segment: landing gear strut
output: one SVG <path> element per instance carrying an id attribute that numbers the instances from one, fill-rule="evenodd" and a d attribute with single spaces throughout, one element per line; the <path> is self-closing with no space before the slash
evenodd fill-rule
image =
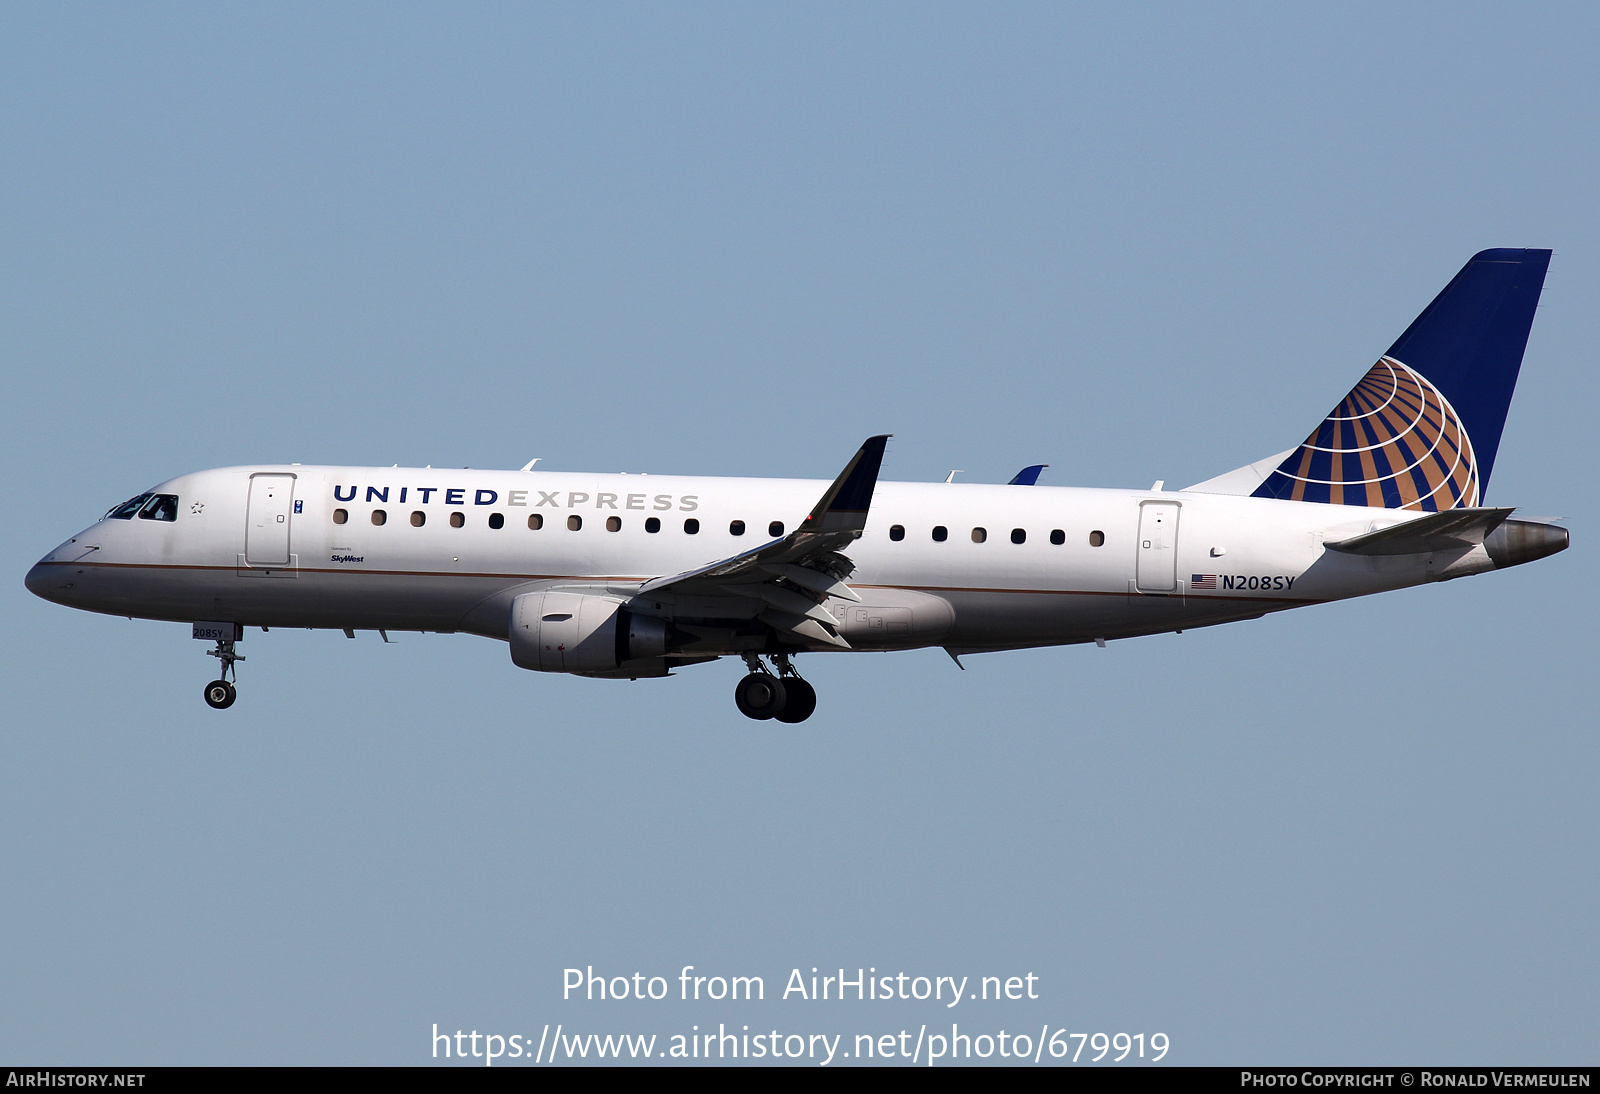
<path id="1" fill-rule="evenodd" d="M 735 701 L 741 713 L 755 720 L 773 719 L 786 723 L 799 723 L 808 718 L 815 710 L 817 698 L 814 688 L 796 674 L 787 654 L 781 653 L 772 656 L 776 674 L 767 668 L 756 653 L 748 653 L 743 655 L 750 672 L 736 686 Z"/>
<path id="2" fill-rule="evenodd" d="M 204 697 L 207 704 L 214 709 L 226 709 L 235 702 L 237 695 L 235 683 L 228 680 L 231 675 L 236 683 L 235 662 L 247 659 L 235 652 L 235 640 L 217 639 L 215 650 L 207 651 L 208 655 L 219 658 L 221 665 L 220 678 L 205 685 Z"/>

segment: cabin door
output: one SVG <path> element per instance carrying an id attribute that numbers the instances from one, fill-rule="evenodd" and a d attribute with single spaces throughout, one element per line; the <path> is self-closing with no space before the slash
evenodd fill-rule
<path id="1" fill-rule="evenodd" d="M 1141 503 L 1136 568 L 1136 584 L 1140 592 L 1169 593 L 1177 590 L 1177 540 L 1180 505 L 1174 502 L 1148 501 Z"/>
<path id="2" fill-rule="evenodd" d="M 245 553 L 248 565 L 283 566 L 290 562 L 290 524 L 295 475 L 263 473 L 251 476 L 249 489 Z"/>

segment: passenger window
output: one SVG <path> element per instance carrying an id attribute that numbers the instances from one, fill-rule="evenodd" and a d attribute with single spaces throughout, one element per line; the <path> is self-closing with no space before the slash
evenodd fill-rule
<path id="1" fill-rule="evenodd" d="M 177 495 L 152 495 L 139 512 L 140 518 L 170 522 L 176 521 L 178 501 Z"/>
<path id="2" fill-rule="evenodd" d="M 505 519 L 503 514 L 496 512 L 489 515 L 487 523 L 490 529 L 498 530 L 504 528 Z"/>
<path id="3" fill-rule="evenodd" d="M 1063 545 L 1065 541 L 1065 532 L 1061 529 L 1053 529 L 1050 534 L 1050 541 L 1052 545 Z"/>
<path id="4" fill-rule="evenodd" d="M 463 528 L 465 521 L 463 512 L 456 511 L 451 513 L 449 520 L 451 527 L 456 528 Z"/>
<path id="5" fill-rule="evenodd" d="M 1089 544 L 1094 547 L 1099 547 L 1104 544 L 1105 540 L 1103 531 L 1098 530 L 1090 531 L 1089 538 Z"/>
<path id="6" fill-rule="evenodd" d="M 700 529 L 700 522 L 695 518 L 687 518 L 684 522 L 684 530 L 686 534 L 697 534 Z"/>
<path id="7" fill-rule="evenodd" d="M 899 542 L 903 540 L 905 536 L 905 528 L 901 525 L 897 524 L 891 526 L 889 530 L 889 537 L 891 541 Z"/>
<path id="8" fill-rule="evenodd" d="M 745 522 L 741 520 L 735 520 L 730 522 L 729 531 L 731 536 L 742 536 L 745 532 Z"/>
<path id="9" fill-rule="evenodd" d="M 540 530 L 543 525 L 543 519 L 542 515 L 537 513 L 529 515 L 528 522 L 528 526 L 530 530 Z"/>
<path id="10" fill-rule="evenodd" d="M 768 533 L 770 538 L 778 538 L 784 536 L 785 526 L 782 521 L 774 521 L 769 524 Z"/>
<path id="11" fill-rule="evenodd" d="M 370 515 L 371 523 L 376 526 L 383 526 L 386 522 L 386 511 L 379 509 L 374 509 Z"/>
<path id="12" fill-rule="evenodd" d="M 609 516 L 606 521 L 606 528 L 608 532 L 617 532 L 621 530 L 621 522 L 620 517 L 614 516 Z"/>
<path id="13" fill-rule="evenodd" d="M 986 529 L 982 527 L 973 527 L 971 534 L 972 542 L 981 544 L 985 542 L 987 537 Z"/>
<path id="14" fill-rule="evenodd" d="M 568 517 L 567 522 L 567 526 L 569 530 L 576 531 L 581 530 L 583 521 L 581 516 L 575 514 Z"/>
<path id="15" fill-rule="evenodd" d="M 944 526 L 935 526 L 932 530 L 932 539 L 936 542 L 943 542 L 947 540 L 948 534 L 948 529 Z"/>
<path id="16" fill-rule="evenodd" d="M 653 534 L 659 532 L 661 525 L 659 518 L 655 517 L 648 517 L 645 522 L 645 532 Z"/>
<path id="17" fill-rule="evenodd" d="M 1019 528 L 1014 528 L 1011 532 L 1011 542 L 1019 545 L 1025 543 L 1026 539 L 1026 530 Z"/>
<path id="18" fill-rule="evenodd" d="M 342 525 L 346 523 L 348 519 L 348 515 L 347 510 L 340 508 L 336 508 L 332 514 L 333 523 L 337 525 Z"/>
<path id="19" fill-rule="evenodd" d="M 413 511 L 410 516 L 410 522 L 413 527 L 424 527 L 426 520 L 426 514 L 422 511 Z"/>
<path id="20" fill-rule="evenodd" d="M 153 495 L 147 493 L 143 493 L 115 507 L 107 512 L 106 517 L 110 519 L 131 519 Z"/>

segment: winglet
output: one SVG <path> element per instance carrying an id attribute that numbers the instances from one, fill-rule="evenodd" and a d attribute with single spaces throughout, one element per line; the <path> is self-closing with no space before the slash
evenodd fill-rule
<path id="1" fill-rule="evenodd" d="M 1032 486 L 1036 484 L 1041 472 L 1050 465 L 1040 464 L 1023 468 L 1009 481 L 1008 485 Z"/>
<path id="2" fill-rule="evenodd" d="M 797 530 L 812 533 L 842 531 L 859 531 L 864 529 L 887 441 L 891 435 L 881 435 L 868 438 Z"/>

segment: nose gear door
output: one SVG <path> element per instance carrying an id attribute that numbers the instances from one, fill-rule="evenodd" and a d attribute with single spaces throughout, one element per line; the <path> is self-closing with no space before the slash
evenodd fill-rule
<path id="1" fill-rule="evenodd" d="M 250 476 L 245 549 L 247 563 L 251 565 L 282 566 L 290 562 L 290 524 L 295 476 L 291 474 L 261 473 Z"/>

